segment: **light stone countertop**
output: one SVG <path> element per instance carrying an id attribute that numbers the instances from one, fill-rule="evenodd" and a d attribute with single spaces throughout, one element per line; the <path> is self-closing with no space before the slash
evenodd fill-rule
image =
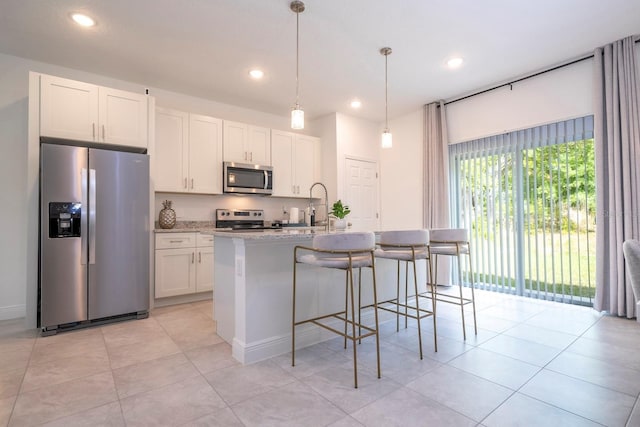
<path id="1" fill-rule="evenodd" d="M 311 236 L 315 233 L 324 233 L 324 227 L 284 227 L 281 229 L 274 229 L 242 232 L 238 231 L 232 232 L 230 228 L 215 228 L 215 222 L 209 221 L 178 221 L 173 229 L 162 229 L 156 222 L 156 227 L 153 231 L 157 234 L 166 233 L 181 233 L 198 232 L 204 234 L 221 235 L 219 236 L 259 240 L 266 240 L 287 239 L 295 237 Z"/>
<path id="2" fill-rule="evenodd" d="M 285 228 L 278 230 L 243 231 L 206 230 L 200 232 L 204 234 L 211 234 L 220 237 L 235 238 L 249 240 L 281 240 L 298 239 L 302 238 L 307 239 L 312 237 L 317 234 L 324 234 L 326 233 L 323 228 L 318 230 L 314 228 L 304 229 L 298 229 Z"/>

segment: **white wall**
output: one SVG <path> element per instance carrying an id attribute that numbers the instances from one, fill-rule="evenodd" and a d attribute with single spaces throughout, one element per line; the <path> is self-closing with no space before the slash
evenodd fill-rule
<path id="1" fill-rule="evenodd" d="M 592 99 L 592 90 L 593 80 L 592 76 L 593 60 L 589 59 L 513 84 L 512 89 L 505 87 L 446 105 L 449 139 L 449 143 L 456 143 L 547 123 L 593 114 Z"/>
<path id="2" fill-rule="evenodd" d="M 413 229 L 423 227 L 423 184 L 422 180 L 423 160 L 423 110 L 421 109 L 405 116 L 391 120 L 389 126 L 393 136 L 393 147 L 389 149 L 380 149 L 381 219 L 381 230 Z"/>
<path id="3" fill-rule="evenodd" d="M 26 219 L 27 205 L 26 193 L 27 125 L 27 100 L 28 74 L 14 64 L 6 61 L 0 55 L 0 193 L 1 197 L 0 222 L 4 225 L 0 245 L 0 319 L 5 319 L 23 316 L 25 312 L 25 289 L 27 265 L 26 260 L 27 247 L 26 243 L 27 227 Z"/>

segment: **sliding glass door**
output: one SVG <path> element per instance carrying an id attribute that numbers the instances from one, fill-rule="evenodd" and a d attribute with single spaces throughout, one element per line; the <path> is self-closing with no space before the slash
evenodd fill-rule
<path id="1" fill-rule="evenodd" d="M 469 229 L 473 251 L 473 263 L 477 287 L 539 298 L 590 305 L 595 292 L 595 183 L 593 117 L 589 116 L 456 144 L 450 146 L 450 170 L 453 225 Z"/>

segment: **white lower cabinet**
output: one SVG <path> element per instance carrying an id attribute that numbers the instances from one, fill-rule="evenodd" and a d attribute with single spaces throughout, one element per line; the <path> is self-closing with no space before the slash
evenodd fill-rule
<path id="1" fill-rule="evenodd" d="M 213 290 L 213 236 L 196 233 L 157 233 L 156 237 L 155 256 L 155 297 L 160 298 L 188 294 Z"/>

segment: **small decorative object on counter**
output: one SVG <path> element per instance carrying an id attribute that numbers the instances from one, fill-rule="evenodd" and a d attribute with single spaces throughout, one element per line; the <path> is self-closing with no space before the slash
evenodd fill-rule
<path id="1" fill-rule="evenodd" d="M 172 201 L 168 200 L 162 201 L 163 208 L 159 214 L 159 224 L 162 229 L 169 229 L 173 228 L 176 224 L 176 214 L 172 207 Z"/>
<path id="2" fill-rule="evenodd" d="M 333 205 L 330 214 L 337 218 L 334 222 L 334 228 L 337 230 L 342 230 L 346 229 L 346 221 L 344 218 L 351 212 L 348 206 L 342 204 L 341 200 L 337 200 Z"/>

